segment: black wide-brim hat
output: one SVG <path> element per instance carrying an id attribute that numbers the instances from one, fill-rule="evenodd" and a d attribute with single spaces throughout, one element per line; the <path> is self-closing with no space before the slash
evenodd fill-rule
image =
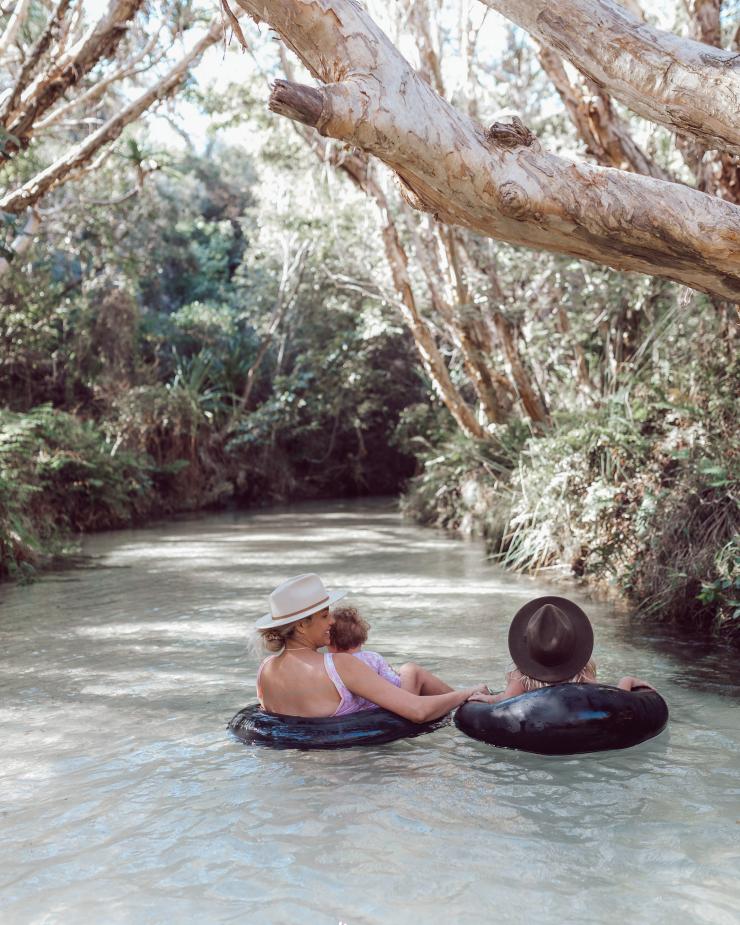
<path id="1" fill-rule="evenodd" d="M 515 615 L 510 626 L 508 640 L 510 653 L 517 668 L 525 675 L 547 683 L 566 681 L 583 669 L 590 659 L 593 649 L 593 629 L 587 616 L 579 606 L 565 598 L 554 596 L 545 596 L 528 601 Z"/>

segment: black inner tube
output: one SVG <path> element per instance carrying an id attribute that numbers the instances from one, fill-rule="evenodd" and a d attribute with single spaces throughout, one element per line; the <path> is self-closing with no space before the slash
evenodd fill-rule
<path id="1" fill-rule="evenodd" d="M 630 747 L 658 735 L 668 722 L 668 706 L 657 692 L 644 688 L 628 692 L 606 685 L 564 683 L 550 686 L 493 704 L 471 701 L 462 705 L 454 716 L 455 725 L 468 736 L 495 746 L 547 755 L 567 755 Z"/>
<path id="2" fill-rule="evenodd" d="M 248 744 L 283 749 L 336 749 L 357 746 L 384 744 L 398 739 L 415 737 L 438 729 L 450 722 L 449 715 L 436 720 L 421 724 L 414 723 L 392 712 L 379 708 L 366 710 L 340 717 L 316 718 L 306 718 L 265 712 L 258 704 L 252 704 L 239 711 L 228 724 L 229 730 L 242 741 Z"/>

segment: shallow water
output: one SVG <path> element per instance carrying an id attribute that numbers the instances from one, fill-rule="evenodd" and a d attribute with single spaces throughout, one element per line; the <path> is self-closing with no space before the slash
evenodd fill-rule
<path id="1" fill-rule="evenodd" d="M 247 625 L 261 613 L 270 589 L 288 575 L 316 569 L 330 587 L 347 587 L 372 624 L 370 646 L 396 662 L 412 657 L 458 685 L 485 679 L 500 687 L 507 664 L 505 637 L 510 616 L 526 600 L 553 587 L 503 572 L 484 561 L 481 547 L 403 523 L 388 504 L 347 503 L 224 515 L 93 537 L 84 544 L 94 567 L 47 576 L 35 585 L 0 589 L 2 764 L 0 771 L 0 920 L 10 923 L 361 923 L 646 923 L 735 925 L 740 919 L 740 733 L 737 674 L 730 676 L 732 657 L 642 634 L 613 606 L 574 595 L 594 619 L 599 678 L 612 682 L 623 672 L 645 677 L 659 687 L 672 709 L 669 730 L 632 750 L 554 759 L 492 749 L 448 727 L 430 735 L 375 748 L 309 753 L 248 748 L 230 737 L 224 726 L 234 711 L 254 699 L 255 660 L 244 651 Z"/>

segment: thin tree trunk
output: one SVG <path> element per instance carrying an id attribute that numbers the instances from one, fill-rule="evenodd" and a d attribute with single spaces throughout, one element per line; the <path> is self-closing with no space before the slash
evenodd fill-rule
<path id="1" fill-rule="evenodd" d="M 378 213 L 380 230 L 387 262 L 403 318 L 411 334 L 425 371 L 430 378 L 435 392 L 448 409 L 463 432 L 477 439 L 486 439 L 485 431 L 451 379 L 446 363 L 438 348 L 428 323 L 419 310 L 408 273 L 408 258 L 393 220 L 386 197 L 381 187 L 371 176 L 367 159 L 360 154 L 332 151 L 324 140 L 310 130 L 300 130 L 300 135 L 324 162 L 331 163 L 346 176 L 373 201 Z M 306 105 L 310 110 L 312 97 L 304 101 L 301 91 L 300 112 L 304 112 Z M 290 108 L 291 102 L 288 98 L 284 104 Z M 300 118 L 293 121 L 301 122 Z"/>
<path id="2" fill-rule="evenodd" d="M 595 387 L 591 379 L 585 354 L 582 347 L 573 336 L 569 318 L 565 307 L 562 301 L 558 301 L 556 309 L 558 329 L 572 349 L 575 361 L 576 382 L 588 392 L 594 391 Z"/>
<path id="3" fill-rule="evenodd" d="M 418 230 L 417 222 L 408 205 L 404 203 L 407 228 L 411 234 L 415 254 L 423 272 L 431 297 L 432 307 L 441 319 L 450 338 L 460 351 L 466 374 L 475 392 L 488 424 L 500 424 L 506 421 L 512 408 L 507 394 L 513 391 L 507 380 L 504 396 L 500 395 L 501 377 L 494 378 L 489 366 L 492 358 L 483 349 L 467 310 L 467 306 L 470 296 L 462 281 L 455 285 L 455 298 L 448 298 L 442 291 L 444 286 L 437 257 L 429 241 L 423 240 Z M 437 238 L 447 254 L 441 232 Z"/>
<path id="4" fill-rule="evenodd" d="M 691 0 L 690 7 L 694 28 L 694 38 L 701 42 L 717 48 L 722 48 L 721 35 L 721 23 L 720 19 L 721 7 L 721 0 Z"/>
<path id="5" fill-rule="evenodd" d="M 707 151 L 706 146 L 692 138 L 680 135 L 677 139 L 678 147 L 687 164 L 694 174 L 699 189 L 712 195 L 718 196 L 736 204 L 740 204 L 740 155 L 723 151 L 717 152 Z M 721 0 L 693 0 L 690 6 L 692 34 L 694 38 L 709 45 L 721 47 Z"/>
<path id="6" fill-rule="evenodd" d="M 487 434 L 451 380 L 445 361 L 440 353 L 427 323 L 418 309 L 408 273 L 408 259 L 391 216 L 386 198 L 379 185 L 369 178 L 365 182 L 365 188 L 377 206 L 381 222 L 381 232 L 395 288 L 400 297 L 401 310 L 410 329 L 423 364 L 438 394 L 464 433 L 478 439 L 485 439 Z"/>
<path id="7" fill-rule="evenodd" d="M 6 27 L 0 39 L 0 58 L 4 57 L 8 52 L 13 43 L 20 28 L 26 18 L 30 0 L 17 0 L 15 7 L 9 19 Z"/>
<path id="8" fill-rule="evenodd" d="M 685 187 L 626 172 L 571 162 L 544 152 L 524 127 L 495 124 L 486 130 L 448 105 L 419 77 L 362 8 L 349 0 L 268 0 L 259 7 L 255 0 L 239 0 L 254 16 L 269 15 L 271 25 L 284 36 L 315 76 L 331 82 L 317 89 L 278 81 L 270 101 L 273 110 L 317 127 L 322 134 L 334 137 L 378 156 L 399 174 L 411 191 L 412 204 L 431 212 L 442 222 L 466 226 L 490 237 L 592 260 L 623 270 L 633 270 L 672 279 L 730 300 L 740 299 L 740 208 Z"/>
<path id="9" fill-rule="evenodd" d="M 15 113 L 21 96 L 33 78 L 44 56 L 62 28 L 62 23 L 72 0 L 58 0 L 57 4 L 52 11 L 44 29 L 28 53 L 14 84 L 0 107 L 0 121 L 5 127 L 10 116 Z M 10 153 L 12 148 L 5 152 Z"/>
<path id="10" fill-rule="evenodd" d="M 511 406 L 499 393 L 502 376 L 494 379 L 490 365 L 493 361 L 493 356 L 482 344 L 476 324 L 479 314 L 477 307 L 473 305 L 472 296 L 465 280 L 460 258 L 456 229 L 438 225 L 438 235 L 446 256 L 456 298 L 450 309 L 451 323 L 457 333 L 467 373 L 476 390 L 489 422 L 498 424 L 505 423 L 510 414 Z M 505 379 L 508 393 L 514 391 Z"/>
<path id="11" fill-rule="evenodd" d="M 263 337 L 256 356 L 247 373 L 245 385 L 238 408 L 242 412 L 247 409 L 258 371 L 276 332 L 280 327 L 287 312 L 294 302 L 303 274 L 308 247 L 308 242 L 300 245 L 296 254 L 291 259 L 287 242 L 283 257 L 283 264 L 277 296 L 267 331 Z"/>
<path id="12" fill-rule="evenodd" d="M 496 310 L 491 313 L 492 322 L 498 335 L 511 371 L 511 377 L 516 385 L 518 395 L 524 409 L 530 419 L 537 424 L 548 425 L 550 420 L 547 406 L 538 386 L 534 385 L 534 377 L 526 367 L 518 348 L 516 330 L 514 326 L 501 311 Z"/>
<path id="13" fill-rule="evenodd" d="M 568 59 L 576 68 L 639 115 L 672 130 L 697 138 L 704 146 L 740 154 L 740 61 L 731 53 L 657 29 L 639 20 L 614 0 L 481 0 L 486 4 Z"/>

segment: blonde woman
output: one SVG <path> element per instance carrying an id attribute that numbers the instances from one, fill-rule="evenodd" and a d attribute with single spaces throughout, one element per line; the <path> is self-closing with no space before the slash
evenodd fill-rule
<path id="1" fill-rule="evenodd" d="M 446 692 L 425 694 L 401 689 L 380 676 L 363 662 L 347 653 L 319 653 L 319 649 L 329 645 L 333 619 L 330 608 L 348 593 L 327 591 L 318 575 L 312 573 L 289 579 L 273 591 L 269 599 L 270 611 L 256 622 L 255 629 L 264 648 L 275 653 L 264 660 L 257 671 L 257 693 L 262 708 L 268 712 L 310 718 L 342 716 L 367 709 L 367 701 L 391 711 L 415 723 L 425 723 L 443 716 L 478 692 L 488 690 L 484 684 L 456 691 L 445 685 Z"/>

